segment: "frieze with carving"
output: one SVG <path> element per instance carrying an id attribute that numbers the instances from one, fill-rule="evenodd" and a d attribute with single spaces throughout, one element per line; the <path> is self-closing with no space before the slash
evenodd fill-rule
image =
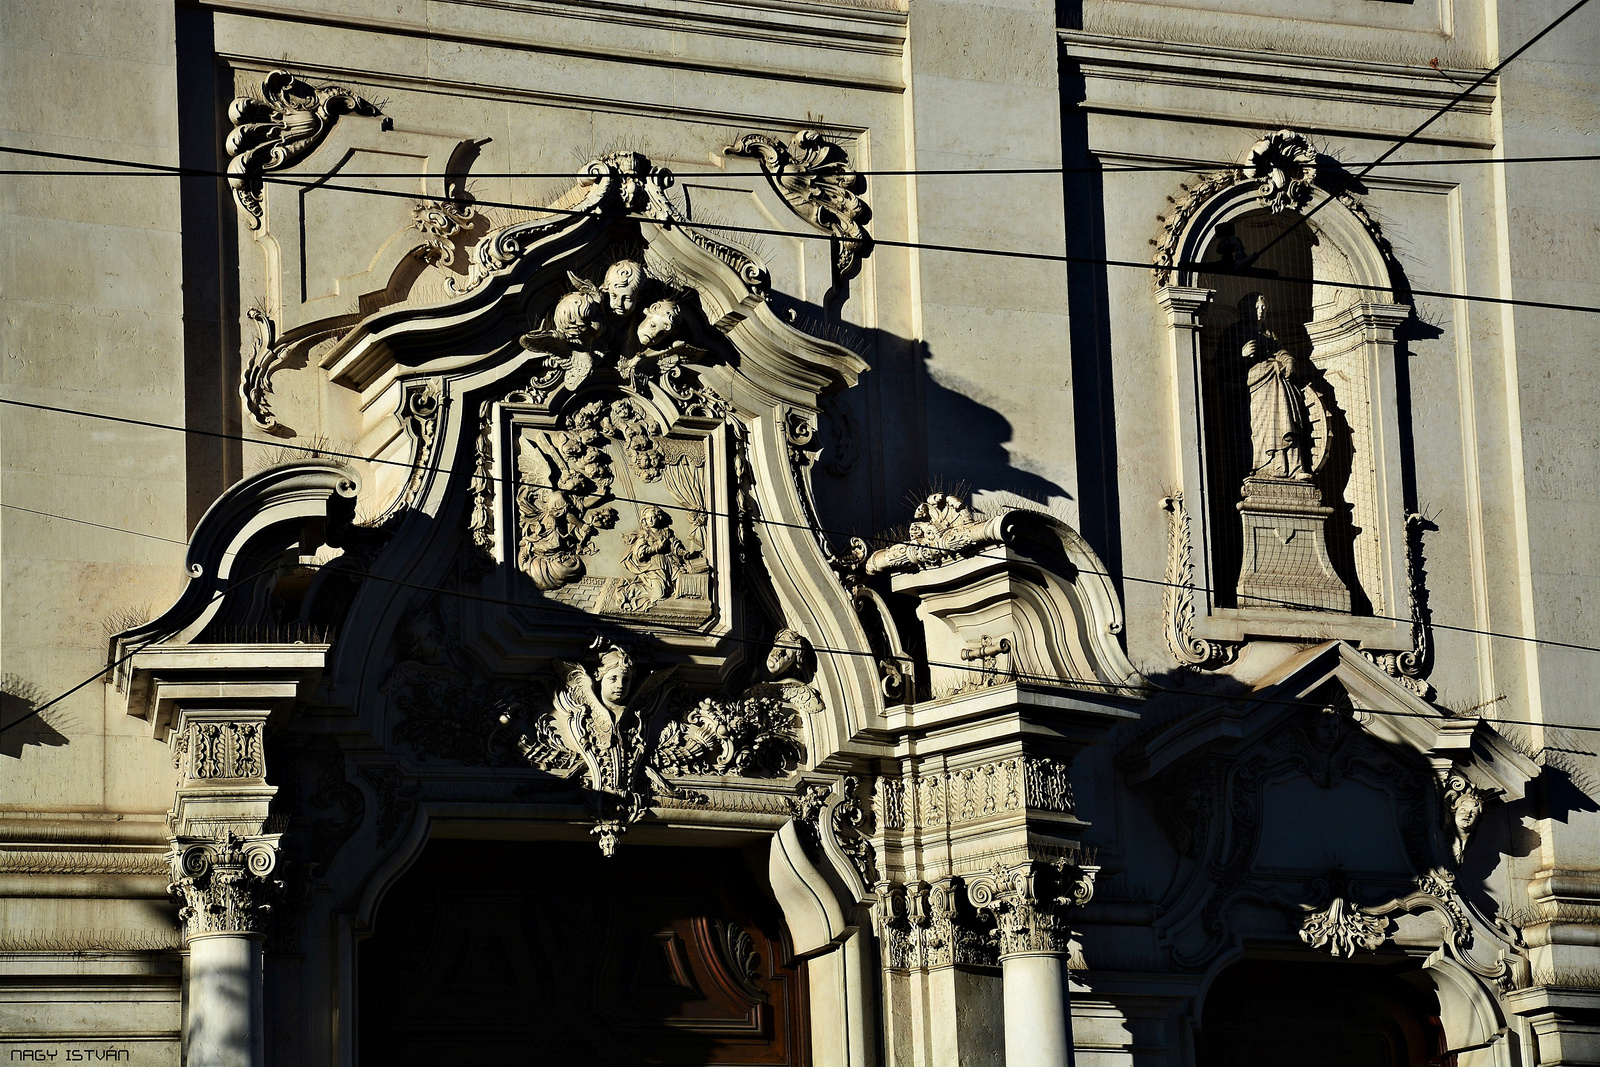
<path id="1" fill-rule="evenodd" d="M 916 881 L 904 884 L 881 882 L 876 888 L 874 915 L 882 949 L 883 967 L 893 970 L 908 971 L 953 966 L 996 966 L 999 961 L 996 944 L 970 902 L 962 878 L 947 878 L 931 883 Z"/>
<path id="2" fill-rule="evenodd" d="M 887 829 L 910 829 L 955 825 L 1026 810 L 1072 815 L 1074 802 L 1068 763 L 1051 758 L 1013 757 L 968 767 L 923 772 L 900 779 L 885 776 L 877 780 L 875 802 L 880 822 Z"/>
<path id="3" fill-rule="evenodd" d="M 265 75 L 258 95 L 235 98 L 228 111 L 233 127 L 224 144 L 230 158 L 227 169 L 229 183 L 251 229 L 260 229 L 262 216 L 262 173 L 292 166 L 316 150 L 341 115 L 383 116 L 378 106 L 346 88 L 332 85 L 316 87 L 287 71 L 277 70 Z"/>

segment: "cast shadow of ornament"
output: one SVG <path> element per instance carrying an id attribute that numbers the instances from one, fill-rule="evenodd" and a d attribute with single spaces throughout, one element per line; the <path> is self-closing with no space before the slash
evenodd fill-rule
<path id="1" fill-rule="evenodd" d="M 8 673 L 0 677 L 0 755 L 21 759 L 25 747 L 30 746 L 54 748 L 68 745 L 71 741 L 57 727 L 66 727 L 68 723 L 60 710 L 52 708 L 39 712 L 34 711 L 48 699 L 40 688 L 16 675 Z"/>

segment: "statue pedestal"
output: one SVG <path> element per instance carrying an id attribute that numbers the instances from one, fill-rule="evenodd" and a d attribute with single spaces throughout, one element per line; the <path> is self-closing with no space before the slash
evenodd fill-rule
<path id="1" fill-rule="evenodd" d="M 1237 592 L 1239 606 L 1350 612 L 1351 594 L 1334 570 L 1328 554 L 1325 528 L 1333 509 L 1322 505 L 1319 489 L 1310 481 L 1270 477 L 1252 477 L 1244 479 L 1244 499 L 1237 505 L 1243 526 L 1243 549 Z"/>

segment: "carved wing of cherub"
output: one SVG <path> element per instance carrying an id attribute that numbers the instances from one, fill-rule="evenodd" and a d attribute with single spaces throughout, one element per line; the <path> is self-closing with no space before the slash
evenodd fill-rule
<path id="1" fill-rule="evenodd" d="M 605 706 L 597 694 L 594 681 L 582 666 L 557 659 L 554 663 L 557 675 L 563 686 L 555 692 L 553 719 L 555 729 L 562 742 L 582 758 L 589 771 L 591 787 L 604 791 L 608 785 L 604 765 L 610 762 L 606 757 L 612 747 L 616 724 L 613 714 Z"/>
<path id="2" fill-rule="evenodd" d="M 539 329 L 522 335 L 519 339 L 520 346 L 535 357 L 529 362 L 533 365 L 534 376 L 530 384 L 536 389 L 549 390 L 560 382 L 573 363 L 572 345 L 559 333 L 547 324 Z"/>

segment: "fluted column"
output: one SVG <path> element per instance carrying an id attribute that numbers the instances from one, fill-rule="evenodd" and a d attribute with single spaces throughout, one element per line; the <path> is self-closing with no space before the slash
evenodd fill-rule
<path id="1" fill-rule="evenodd" d="M 1084 904 L 1091 898 L 1096 868 L 1063 862 L 1045 863 L 1031 861 L 968 878 L 969 899 L 975 908 L 993 919 L 998 939 L 1004 999 L 1005 1061 L 1008 1067 L 1064 1067 L 1073 1063 L 1067 966 L 1070 932 L 1064 917 L 1067 907 Z"/>
<path id="2" fill-rule="evenodd" d="M 277 863 L 279 835 L 265 831 L 269 804 L 277 789 L 265 781 L 264 731 L 269 709 L 179 710 L 171 739 L 180 773 L 171 823 L 172 893 L 181 905 L 179 913 L 189 957 L 184 1063 L 189 1067 L 264 1067 L 263 945 L 272 904 L 282 891 L 282 883 L 271 878 Z"/>

